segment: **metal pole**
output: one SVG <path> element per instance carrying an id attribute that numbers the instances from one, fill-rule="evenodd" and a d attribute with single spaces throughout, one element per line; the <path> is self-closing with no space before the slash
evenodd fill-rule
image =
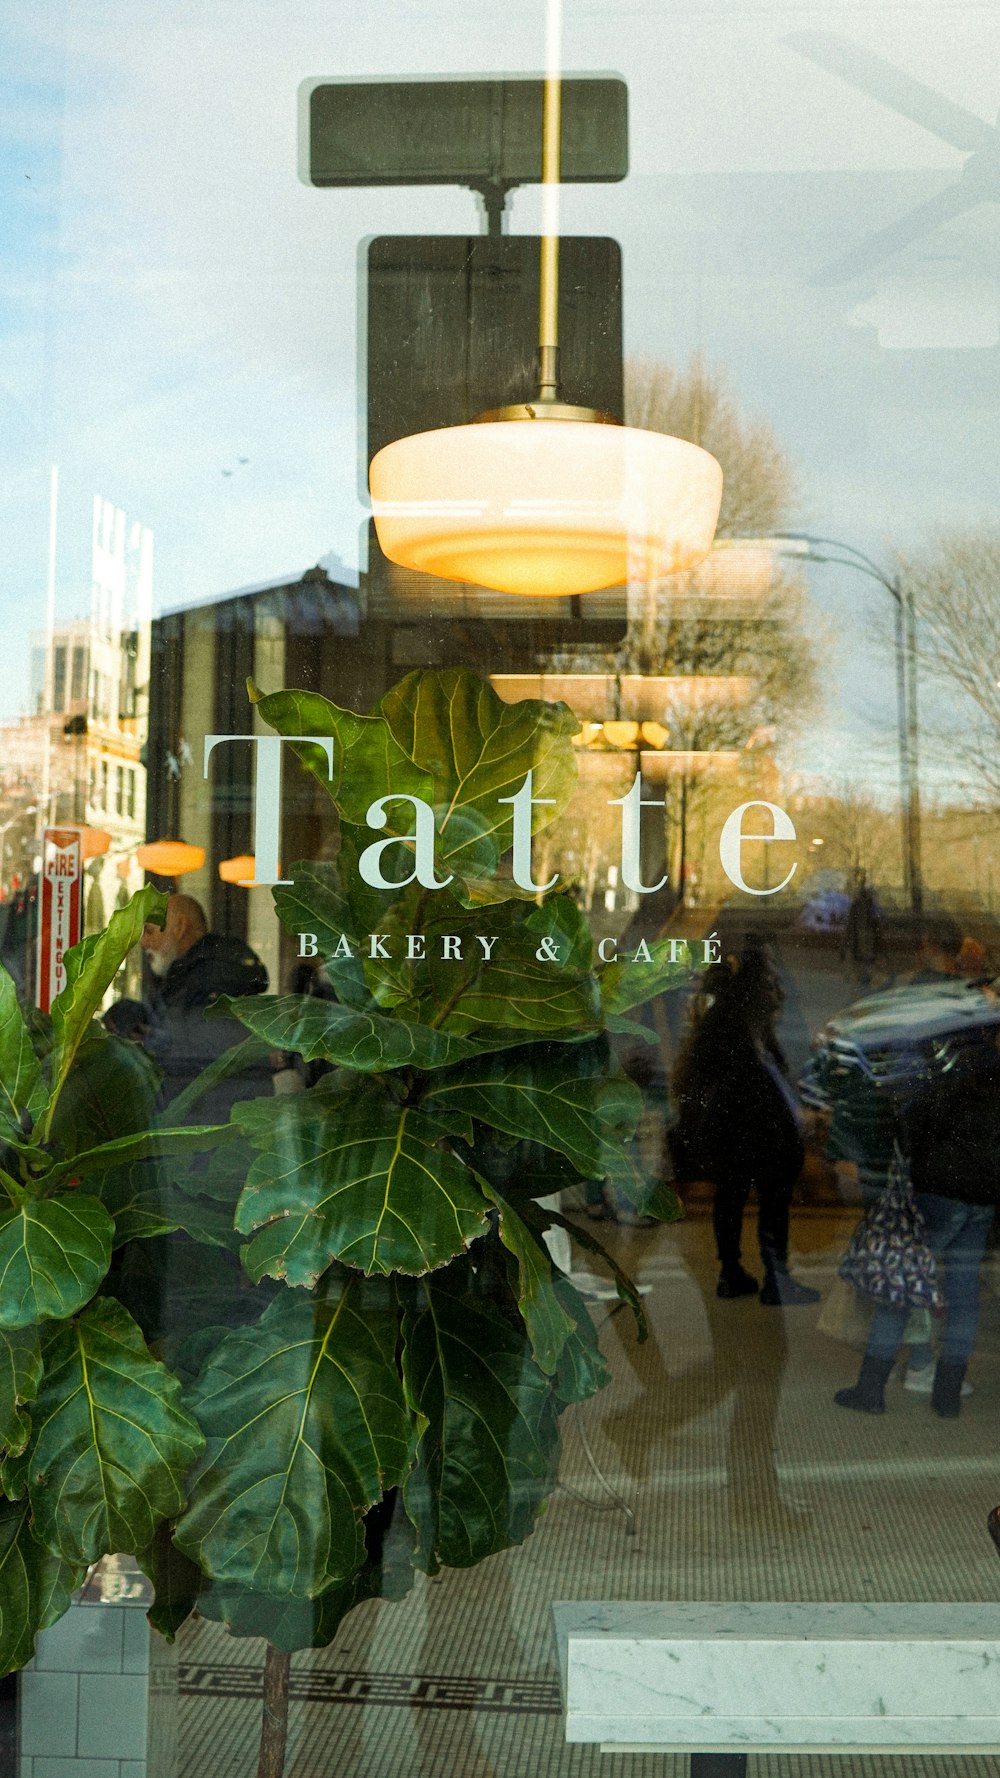
<path id="1" fill-rule="evenodd" d="M 907 643 L 903 601 L 901 591 L 895 590 L 894 634 L 901 803 L 901 837 L 902 863 L 905 893 L 912 909 L 914 892 L 911 807 L 912 803 L 908 714 L 908 682 L 906 651 Z"/>
<path id="2" fill-rule="evenodd" d="M 57 525 L 59 476 L 58 465 L 52 464 L 50 475 L 48 557 L 46 611 L 45 665 L 42 720 L 44 724 L 41 786 L 37 832 L 39 848 L 48 816 L 51 793 L 51 723 L 54 668 L 53 664 L 57 549 Z"/>
<path id="3" fill-rule="evenodd" d="M 918 764 L 918 670 L 915 602 L 912 588 L 907 588 L 904 596 L 907 649 L 907 667 L 908 717 L 907 728 L 909 783 L 909 833 L 911 888 L 911 904 L 914 914 L 919 918 L 923 912 L 923 891 L 921 857 L 921 817 Z"/>
<path id="4" fill-rule="evenodd" d="M 903 861 L 905 884 L 912 912 L 918 921 L 924 912 L 921 855 L 921 819 L 918 762 L 917 648 L 915 608 L 912 589 L 904 590 L 898 576 L 890 579 L 868 555 L 841 540 L 800 532 L 787 532 L 768 537 L 723 540 L 722 547 L 753 546 L 770 549 L 776 554 L 854 569 L 883 586 L 893 598 L 896 607 L 895 642 L 903 838 Z"/>
<path id="5" fill-rule="evenodd" d="M 548 0 L 546 27 L 546 67 L 543 94 L 542 193 L 543 214 L 540 259 L 539 334 L 539 395 L 551 400 L 558 400 L 559 380 L 558 370 L 559 206 L 561 167 L 561 47 L 562 0 Z"/>

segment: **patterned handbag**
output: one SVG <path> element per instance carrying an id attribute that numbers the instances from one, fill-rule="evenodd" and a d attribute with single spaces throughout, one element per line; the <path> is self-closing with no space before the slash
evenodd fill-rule
<path id="1" fill-rule="evenodd" d="M 936 1262 L 927 1242 L 924 1220 L 916 1204 L 906 1159 L 898 1143 L 894 1147 L 887 1183 L 882 1195 L 859 1222 L 838 1269 L 839 1276 L 867 1296 L 892 1308 L 942 1309 L 943 1300 L 936 1278 Z"/>

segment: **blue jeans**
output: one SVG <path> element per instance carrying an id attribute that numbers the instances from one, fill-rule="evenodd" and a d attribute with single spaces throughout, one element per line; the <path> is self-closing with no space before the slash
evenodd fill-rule
<path id="1" fill-rule="evenodd" d="M 994 1215 L 994 1207 L 969 1204 L 928 1193 L 915 1193 L 915 1201 L 925 1221 L 928 1243 L 938 1262 L 938 1280 L 946 1303 L 939 1359 L 965 1363 L 974 1349 L 979 1313 L 979 1280 L 981 1263 Z M 894 1360 L 902 1343 L 903 1334 L 910 1311 L 908 1307 L 897 1309 L 878 1303 L 874 1311 L 866 1354 L 881 1360 Z"/>

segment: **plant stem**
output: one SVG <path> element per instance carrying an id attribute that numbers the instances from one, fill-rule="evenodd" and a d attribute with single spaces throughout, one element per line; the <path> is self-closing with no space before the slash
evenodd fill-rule
<path id="1" fill-rule="evenodd" d="M 0 1169 L 0 1184 L 10 1200 L 11 1204 L 17 1209 L 26 1202 L 29 1195 L 28 1191 L 4 1171 Z"/>
<path id="2" fill-rule="evenodd" d="M 430 1022 L 430 1029 L 440 1029 L 444 1022 L 465 992 L 472 978 L 468 974 L 464 974 L 450 997 L 445 1000 L 434 1017 Z"/>
<path id="3" fill-rule="evenodd" d="M 291 1657 L 268 1643 L 266 1649 L 262 1694 L 262 1720 L 257 1778 L 282 1778 L 284 1771 L 287 1735 L 290 1664 Z"/>

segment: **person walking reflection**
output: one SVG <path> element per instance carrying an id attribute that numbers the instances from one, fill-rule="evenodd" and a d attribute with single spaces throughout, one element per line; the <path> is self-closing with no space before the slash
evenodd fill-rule
<path id="1" fill-rule="evenodd" d="M 741 1264 L 742 1215 L 752 1189 L 756 1189 L 758 1201 L 758 1236 L 764 1275 L 759 1301 L 768 1306 L 790 1306 L 817 1302 L 819 1292 L 796 1281 L 788 1271 L 788 1242 L 791 1195 L 805 1157 L 801 1111 L 789 1082 L 774 1027 L 783 999 L 779 978 L 761 946 L 747 943 L 741 955 L 714 966 L 705 977 L 705 1004 L 680 1054 L 672 1083 L 678 1119 L 670 1136 L 677 1180 L 707 1179 L 714 1185 L 713 1220 L 720 1270 L 716 1294 L 725 1300 L 757 1293 L 758 1281 Z"/>
<path id="2" fill-rule="evenodd" d="M 945 1301 L 944 1323 L 931 1392 L 931 1405 L 940 1417 L 955 1418 L 959 1413 L 966 1368 L 975 1345 L 979 1314 L 981 1264 L 1000 1194 L 1000 1035 L 994 1045 L 971 1047 L 909 1107 L 902 1120 L 916 1207 L 924 1221 L 927 1243 L 937 1260 Z M 885 1412 L 884 1389 L 901 1347 L 910 1309 L 877 1303 L 857 1382 L 834 1395 L 838 1406 L 872 1414 Z"/>
<path id="3" fill-rule="evenodd" d="M 846 919 L 843 937 L 842 957 L 853 971 L 855 986 L 864 993 L 871 985 L 874 968 L 882 950 L 882 916 L 875 894 L 867 880 L 866 871 L 859 870 Z"/>

